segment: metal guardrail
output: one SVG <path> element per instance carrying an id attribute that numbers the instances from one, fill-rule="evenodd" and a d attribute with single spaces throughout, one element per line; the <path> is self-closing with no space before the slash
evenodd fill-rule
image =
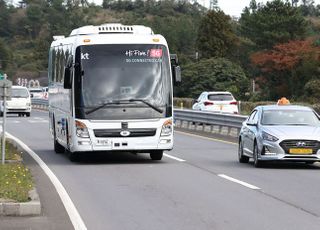
<path id="1" fill-rule="evenodd" d="M 42 109 L 46 110 L 48 107 L 48 100 L 44 99 L 34 99 L 32 98 L 31 100 L 32 108 L 41 109 Z"/>
<path id="2" fill-rule="evenodd" d="M 232 114 L 228 114 L 209 112 L 191 110 L 183 109 L 174 109 L 174 114 L 175 124 L 177 127 L 190 129 L 193 130 L 203 131 L 222 134 L 225 135 L 237 136 L 242 126 L 242 122 L 247 118 L 247 116 Z M 47 109 L 48 105 L 48 100 L 42 99 L 32 99 L 32 107 L 40 109 Z"/>
<path id="3" fill-rule="evenodd" d="M 238 134 L 242 126 L 243 121 L 247 118 L 247 116 L 232 114 L 228 114 L 209 112 L 190 110 L 175 109 L 174 112 L 175 123 L 177 127 L 200 131 L 203 131 L 211 133 L 218 133 L 224 135 L 238 136 Z"/>

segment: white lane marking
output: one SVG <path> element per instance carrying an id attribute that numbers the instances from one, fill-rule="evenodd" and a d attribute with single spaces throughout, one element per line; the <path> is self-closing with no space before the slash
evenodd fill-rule
<path id="1" fill-rule="evenodd" d="M 38 119 L 39 120 L 23 120 L 23 122 L 26 122 L 34 124 L 35 123 L 47 123 L 50 121 L 46 120 L 42 120 Z M 6 119 L 7 123 L 11 123 L 16 124 L 22 123 L 22 121 L 20 120 L 9 120 L 11 119 L 7 120 Z M 0 125 L 1 124 L 4 122 L 0 121 Z"/>
<path id="2" fill-rule="evenodd" d="M 163 155 L 166 157 L 176 160 L 180 162 L 184 162 L 187 161 L 180 158 L 172 156 L 168 154 L 164 153 Z"/>
<path id="3" fill-rule="evenodd" d="M 231 181 L 235 183 L 237 183 L 241 185 L 249 188 L 255 190 L 260 190 L 260 188 L 245 182 L 236 179 L 223 174 L 218 174 L 218 176 L 227 180 Z"/>
<path id="4" fill-rule="evenodd" d="M 66 210 L 73 225 L 75 230 L 87 230 L 87 228 L 84 223 L 81 217 L 72 201 L 67 192 L 61 183 L 55 175 L 49 168 L 41 159 L 38 155 L 34 152 L 25 144 L 19 139 L 8 133 L 6 133 L 8 137 L 12 138 L 13 139 L 24 149 L 28 152 L 44 171 L 51 181 L 58 193 Z"/>
<path id="5" fill-rule="evenodd" d="M 202 136 L 201 135 L 193 134 L 181 131 L 174 130 L 176 131 L 174 132 L 178 132 L 177 133 L 193 137 L 197 137 L 202 139 L 214 141 L 225 143 L 234 145 L 238 145 L 238 143 L 227 141 L 222 140 L 214 138 Z"/>
<path id="6" fill-rule="evenodd" d="M 28 120 L 29 123 L 47 123 L 50 121 L 46 120 Z"/>
<path id="7" fill-rule="evenodd" d="M 33 117 L 33 119 L 40 120 L 44 120 L 44 118 L 40 117 Z"/>

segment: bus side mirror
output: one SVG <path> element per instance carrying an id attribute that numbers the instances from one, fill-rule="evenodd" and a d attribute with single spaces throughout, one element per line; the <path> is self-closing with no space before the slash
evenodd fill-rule
<path id="1" fill-rule="evenodd" d="M 174 81 L 174 85 L 178 85 L 181 81 L 181 69 L 179 65 L 178 58 L 176 54 L 170 54 L 170 58 L 172 70 L 172 74 Z"/>
<path id="2" fill-rule="evenodd" d="M 72 87 L 72 74 L 71 74 L 72 72 L 70 67 L 65 67 L 64 76 L 64 88 L 67 89 L 71 89 Z"/>

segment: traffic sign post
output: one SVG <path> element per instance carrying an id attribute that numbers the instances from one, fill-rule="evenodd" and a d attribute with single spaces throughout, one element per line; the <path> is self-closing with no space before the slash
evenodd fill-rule
<path id="1" fill-rule="evenodd" d="M 5 164 L 5 146 L 6 134 L 5 136 L 6 128 L 6 102 L 8 98 L 11 98 L 11 94 L 12 82 L 6 79 L 6 75 L 4 75 L 4 79 L 2 80 L 0 80 L 0 96 L 3 101 L 3 118 L 2 137 L 2 164 Z"/>

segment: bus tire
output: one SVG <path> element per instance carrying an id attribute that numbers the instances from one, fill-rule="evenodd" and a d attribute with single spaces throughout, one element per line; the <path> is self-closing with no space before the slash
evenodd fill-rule
<path id="1" fill-rule="evenodd" d="M 53 124 L 54 140 L 54 149 L 55 153 L 60 154 L 60 153 L 64 153 L 65 152 L 65 148 L 59 143 L 58 142 L 56 137 L 56 133 L 54 120 L 53 119 Z"/>
<path id="2" fill-rule="evenodd" d="M 67 153 L 68 153 L 68 157 L 71 162 L 75 162 L 79 161 L 79 153 L 75 152 L 72 152 L 68 150 Z"/>
<path id="3" fill-rule="evenodd" d="M 65 152 L 65 148 L 59 143 L 58 142 L 55 138 L 54 143 L 54 149 L 55 153 L 60 154 L 60 153 L 64 153 Z"/>
<path id="4" fill-rule="evenodd" d="M 27 112 L 26 115 L 26 117 L 30 117 L 30 112 Z"/>
<path id="5" fill-rule="evenodd" d="M 161 160 L 163 156 L 163 150 L 153 150 L 155 151 L 151 151 L 150 154 L 150 158 L 153 160 Z"/>

